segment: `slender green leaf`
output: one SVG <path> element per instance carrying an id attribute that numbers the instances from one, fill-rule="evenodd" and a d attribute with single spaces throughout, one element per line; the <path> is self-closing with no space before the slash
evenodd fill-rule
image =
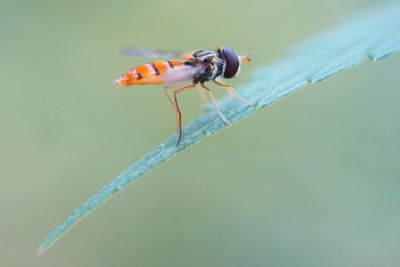
<path id="1" fill-rule="evenodd" d="M 362 12 L 338 27 L 317 36 L 293 49 L 286 59 L 261 69 L 254 74 L 249 82 L 242 86 L 240 92 L 245 98 L 252 101 L 255 105 L 247 106 L 228 96 L 224 97 L 220 102 L 223 112 L 232 124 L 251 115 L 255 110 L 265 107 L 298 90 L 309 82 L 319 82 L 341 71 L 356 65 L 369 58 L 375 61 L 400 50 L 400 5 L 393 5 L 377 9 Z M 152 150 L 85 202 L 77 209 L 60 225 L 55 228 L 41 243 L 38 254 L 42 253 L 52 245 L 76 223 L 137 179 L 173 157 L 182 151 L 199 142 L 207 136 L 215 134 L 227 127 L 215 112 L 210 112 L 200 117 L 184 129 L 184 135 L 180 145 L 176 147 L 177 135 L 173 136 Z"/>

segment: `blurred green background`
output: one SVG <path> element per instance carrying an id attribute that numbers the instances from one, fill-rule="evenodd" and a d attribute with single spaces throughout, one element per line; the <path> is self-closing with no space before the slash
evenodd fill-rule
<path id="1" fill-rule="evenodd" d="M 121 48 L 132 45 L 189 50 L 227 45 L 252 56 L 253 62 L 242 69 L 242 75 L 231 83 L 237 86 L 244 83 L 253 70 L 284 57 L 290 47 L 316 33 L 335 25 L 357 10 L 383 1 L 344 0 L 336 1 L 265 1 L 261 0 L 233 1 L 77 1 L 3 1 L 0 12 L 1 54 L 0 69 L 2 80 L 0 95 L 1 136 L 0 141 L 0 266 L 9 266 L 255 266 L 399 266 L 400 211 L 399 122 L 399 54 L 377 63 L 367 62 L 356 68 L 318 84 L 314 84 L 215 136 L 209 138 L 149 174 L 84 220 L 44 255 L 38 258 L 35 253 L 40 241 L 78 205 L 152 148 L 175 132 L 175 115 L 159 86 L 116 89 L 111 82 L 132 67 L 147 60 L 121 56 Z M 185 124 L 201 114 L 201 100 L 195 91 L 181 96 Z"/>

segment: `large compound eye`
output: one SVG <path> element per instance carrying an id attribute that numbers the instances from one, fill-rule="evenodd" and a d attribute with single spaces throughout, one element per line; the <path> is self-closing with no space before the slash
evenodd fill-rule
<path id="1" fill-rule="evenodd" d="M 226 66 L 224 74 L 223 73 L 224 78 L 230 78 L 234 77 L 237 73 L 239 69 L 240 65 L 240 62 L 238 57 L 234 51 L 231 48 L 227 47 L 223 47 L 221 50 L 223 56 L 226 62 Z"/>

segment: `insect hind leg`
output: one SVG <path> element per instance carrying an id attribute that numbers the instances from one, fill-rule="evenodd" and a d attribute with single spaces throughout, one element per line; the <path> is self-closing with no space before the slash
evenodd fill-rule
<path id="1" fill-rule="evenodd" d="M 176 113 L 177 118 L 178 134 L 178 140 L 176 145 L 179 145 L 180 142 L 182 137 L 182 115 L 179 104 L 177 99 L 177 95 L 184 92 L 196 87 L 196 84 L 190 84 L 192 85 L 185 86 L 174 91 L 174 97 L 172 103 L 174 106 Z M 167 97 L 170 99 L 169 95 L 167 94 Z M 166 88 L 165 91 L 167 93 Z"/>
<path id="2" fill-rule="evenodd" d="M 165 86 L 164 89 L 164 93 L 167 98 L 172 106 L 174 108 L 175 108 L 175 104 L 173 100 L 169 94 L 167 90 L 171 87 L 169 87 Z"/>

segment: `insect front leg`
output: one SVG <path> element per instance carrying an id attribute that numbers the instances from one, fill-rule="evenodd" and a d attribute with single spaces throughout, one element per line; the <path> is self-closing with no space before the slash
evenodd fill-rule
<path id="1" fill-rule="evenodd" d="M 253 105 L 253 103 L 247 100 L 240 96 L 240 95 L 234 88 L 229 85 L 215 79 L 214 82 L 217 85 L 225 90 L 226 92 L 230 94 L 236 98 L 240 101 L 246 104 L 247 105 Z"/>
<path id="2" fill-rule="evenodd" d="M 180 143 L 182 135 L 182 115 L 177 98 L 177 95 L 193 88 L 196 87 L 196 84 L 192 84 L 181 88 L 174 91 L 174 107 L 176 111 L 177 121 L 179 137 L 178 136 L 177 146 Z"/>

